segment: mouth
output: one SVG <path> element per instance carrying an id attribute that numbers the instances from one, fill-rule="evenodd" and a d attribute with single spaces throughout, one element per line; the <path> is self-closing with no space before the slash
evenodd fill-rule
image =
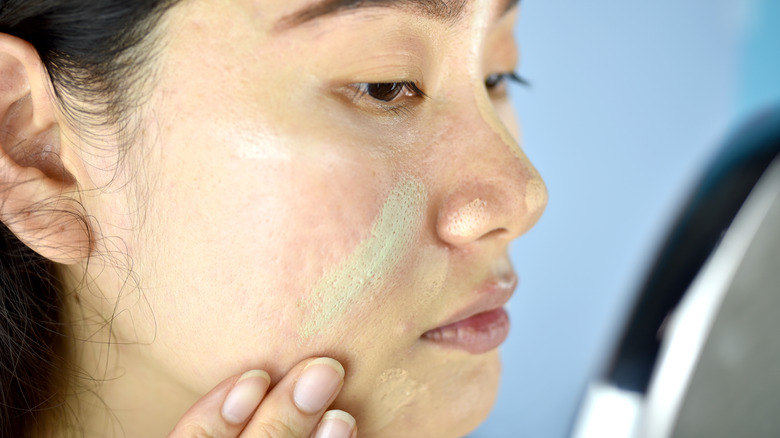
<path id="1" fill-rule="evenodd" d="M 439 326 L 424 333 L 420 338 L 445 348 L 458 349 L 473 354 L 481 354 L 493 350 L 503 343 L 509 333 L 510 325 L 508 314 L 503 307 L 511 297 L 517 284 L 517 277 L 512 273 L 504 278 L 492 278 L 477 290 L 477 299 L 451 316 Z"/>

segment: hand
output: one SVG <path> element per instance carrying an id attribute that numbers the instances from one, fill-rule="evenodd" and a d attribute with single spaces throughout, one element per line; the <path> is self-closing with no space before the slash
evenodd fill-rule
<path id="1" fill-rule="evenodd" d="M 264 371 L 256 370 L 226 379 L 218 385 L 189 409 L 167 438 L 310 438 L 357 438 L 357 430 L 354 418 L 346 412 L 337 410 L 325 411 L 337 396 L 343 384 L 344 368 L 335 360 L 327 358 L 306 359 L 297 365 L 266 395 L 270 384 L 270 376 Z"/>

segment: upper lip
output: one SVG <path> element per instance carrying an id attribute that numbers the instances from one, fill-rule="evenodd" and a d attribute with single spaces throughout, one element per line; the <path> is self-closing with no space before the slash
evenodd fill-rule
<path id="1" fill-rule="evenodd" d="M 503 307 L 509 300 L 513 294 L 518 282 L 517 277 L 514 273 L 510 271 L 503 275 L 490 277 L 479 286 L 475 291 L 476 297 L 468 304 L 452 314 L 438 325 L 434 329 L 446 326 L 484 312 L 494 310 Z"/>

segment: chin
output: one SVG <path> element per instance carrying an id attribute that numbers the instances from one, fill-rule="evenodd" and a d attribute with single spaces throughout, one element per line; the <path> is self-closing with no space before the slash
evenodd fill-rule
<path id="1" fill-rule="evenodd" d="M 479 366 L 473 374 L 463 376 L 460 380 L 463 388 L 456 394 L 449 394 L 450 400 L 446 400 L 440 411 L 438 424 L 430 422 L 424 433 L 419 433 L 407 436 L 453 438 L 462 437 L 468 434 L 478 427 L 488 417 L 495 403 L 499 387 L 501 368 L 500 360 L 497 350 L 484 355 Z"/>
<path id="2" fill-rule="evenodd" d="M 497 395 L 500 376 L 500 362 L 497 350 L 478 356 L 467 356 L 460 354 L 455 359 L 446 361 L 421 373 L 424 379 L 417 380 L 415 387 L 399 390 L 395 393 L 384 393 L 380 390 L 374 400 L 376 404 L 371 408 L 363 411 L 362 419 L 358 417 L 358 433 L 361 438 L 458 438 L 467 435 L 486 419 L 492 409 Z"/>

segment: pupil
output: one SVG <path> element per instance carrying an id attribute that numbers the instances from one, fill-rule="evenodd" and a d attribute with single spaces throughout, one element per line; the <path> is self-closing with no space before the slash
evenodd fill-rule
<path id="1" fill-rule="evenodd" d="M 383 101 L 389 101 L 395 98 L 399 93 L 402 87 L 397 83 L 376 83 L 374 84 L 369 84 L 367 92 L 370 96 L 376 99 Z"/>

